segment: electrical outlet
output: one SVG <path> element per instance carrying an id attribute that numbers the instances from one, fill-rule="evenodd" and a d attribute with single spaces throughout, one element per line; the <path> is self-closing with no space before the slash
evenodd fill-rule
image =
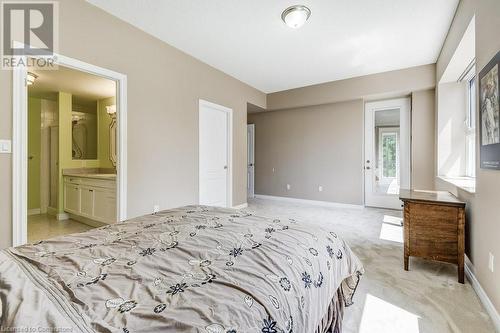
<path id="1" fill-rule="evenodd" d="M 494 257 L 492 253 L 490 251 L 489 256 L 488 267 L 491 272 L 494 272 Z"/>
<path id="2" fill-rule="evenodd" d="M 318 187 L 318 191 L 321 192 L 323 191 L 323 187 L 321 185 Z"/>
<path id="3" fill-rule="evenodd" d="M 153 210 L 153 214 L 155 214 L 159 212 L 160 210 L 160 206 L 158 205 L 154 205 Z"/>
<path id="4" fill-rule="evenodd" d="M 290 190 L 291 189 L 291 185 L 289 184 L 287 184 L 286 187 L 287 190 Z"/>

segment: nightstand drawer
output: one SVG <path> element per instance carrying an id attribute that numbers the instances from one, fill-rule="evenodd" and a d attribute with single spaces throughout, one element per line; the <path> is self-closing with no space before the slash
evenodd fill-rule
<path id="1" fill-rule="evenodd" d="M 408 203 L 410 211 L 412 227 L 417 227 L 434 230 L 439 230 L 454 229 L 456 234 L 458 210 L 460 208 L 438 205 L 415 203 L 412 202 Z"/>

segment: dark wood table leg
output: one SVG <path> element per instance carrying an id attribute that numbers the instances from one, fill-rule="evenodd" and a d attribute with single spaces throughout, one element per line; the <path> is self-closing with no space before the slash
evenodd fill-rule
<path id="1" fill-rule="evenodd" d="M 409 267 L 409 258 L 410 250 L 409 252 L 410 240 L 410 224 L 411 226 L 410 217 L 410 209 L 409 204 L 405 202 L 404 205 L 404 220 L 403 224 L 404 240 L 404 270 L 408 271 Z"/>
<path id="2" fill-rule="evenodd" d="M 458 266 L 458 282 L 464 284 L 464 268 L 463 257 L 461 264 L 459 261 Z"/>
<path id="3" fill-rule="evenodd" d="M 458 278 L 458 282 L 464 284 L 464 266 L 465 238 L 464 234 L 465 220 L 465 208 L 459 208 L 458 215 L 458 243 L 457 250 Z"/>

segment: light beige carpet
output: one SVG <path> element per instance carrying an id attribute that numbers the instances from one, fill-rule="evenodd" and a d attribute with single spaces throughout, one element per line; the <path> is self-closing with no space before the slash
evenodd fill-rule
<path id="1" fill-rule="evenodd" d="M 366 272 L 362 278 L 354 299 L 354 305 L 346 309 L 344 324 L 344 333 L 435 333 L 458 332 L 488 333 L 495 332 L 492 322 L 468 281 L 464 285 L 457 282 L 456 266 L 448 264 L 421 260 L 414 258 L 410 258 L 410 272 L 403 271 L 402 228 L 399 224 L 401 212 L 388 210 L 365 208 L 339 208 L 323 207 L 270 200 L 254 199 L 249 201 L 249 210 L 261 215 L 291 217 L 312 225 L 321 225 L 340 233 L 364 264 Z"/>

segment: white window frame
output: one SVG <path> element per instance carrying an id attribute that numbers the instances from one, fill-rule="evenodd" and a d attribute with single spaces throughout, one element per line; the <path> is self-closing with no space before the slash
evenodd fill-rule
<path id="1" fill-rule="evenodd" d="M 467 102 L 464 126 L 465 136 L 465 160 L 466 164 L 465 173 L 465 177 L 475 178 L 476 174 L 476 107 L 477 109 L 476 100 L 476 84 L 477 86 L 475 71 L 475 66 L 472 66 L 463 77 L 461 81 L 467 83 L 465 84 L 466 92 L 466 104 Z"/>

